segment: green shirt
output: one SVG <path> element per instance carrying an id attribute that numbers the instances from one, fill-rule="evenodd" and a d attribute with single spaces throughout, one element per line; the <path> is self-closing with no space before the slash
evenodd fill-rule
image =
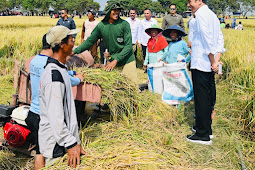
<path id="1" fill-rule="evenodd" d="M 165 16 L 164 17 L 162 22 L 162 26 L 161 26 L 163 30 L 164 30 L 170 27 L 170 26 L 177 25 L 183 29 L 184 31 L 185 29 L 184 22 L 182 16 L 178 14 L 172 15 L 173 14 L 169 14 Z"/>
<path id="2" fill-rule="evenodd" d="M 111 59 L 116 60 L 117 60 L 117 66 L 122 66 L 135 60 L 135 57 L 133 52 L 132 43 L 132 38 L 130 26 L 128 22 L 119 18 L 118 20 L 111 24 L 108 22 L 101 21 L 95 28 L 92 32 L 90 36 L 78 47 L 74 50 L 74 53 L 77 54 L 89 49 L 92 45 L 96 43 L 98 39 L 103 38 L 105 44 L 111 56 Z"/>

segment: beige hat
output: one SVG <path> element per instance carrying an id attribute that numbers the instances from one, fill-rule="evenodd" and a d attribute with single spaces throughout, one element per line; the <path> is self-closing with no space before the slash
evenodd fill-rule
<path id="1" fill-rule="evenodd" d="M 79 29 L 73 29 L 71 30 L 64 26 L 60 25 L 52 27 L 46 35 L 46 39 L 47 43 L 51 45 L 51 47 L 55 47 L 58 44 L 65 38 L 69 35 L 77 34 L 79 31 Z"/>

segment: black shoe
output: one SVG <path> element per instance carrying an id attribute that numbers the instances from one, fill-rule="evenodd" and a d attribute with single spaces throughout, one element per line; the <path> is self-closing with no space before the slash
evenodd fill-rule
<path id="1" fill-rule="evenodd" d="M 146 73 L 147 73 L 147 69 L 143 72 Z"/>
<path id="2" fill-rule="evenodd" d="M 109 108 L 108 104 L 103 104 L 105 105 L 101 105 L 101 109 L 105 110 L 109 109 Z"/>
<path id="3" fill-rule="evenodd" d="M 195 143 L 197 143 L 207 145 L 211 145 L 212 143 L 212 142 L 209 137 L 200 137 L 195 134 L 193 135 L 187 135 L 186 139 L 190 142 Z"/>
<path id="4" fill-rule="evenodd" d="M 191 130 L 196 133 L 196 126 L 192 126 L 192 129 Z M 214 135 L 212 133 L 209 135 L 210 139 L 213 139 L 214 137 Z"/>
<path id="5" fill-rule="evenodd" d="M 143 90 L 148 89 L 148 84 L 147 83 L 145 84 L 139 84 L 139 88 L 140 92 L 145 91 Z"/>

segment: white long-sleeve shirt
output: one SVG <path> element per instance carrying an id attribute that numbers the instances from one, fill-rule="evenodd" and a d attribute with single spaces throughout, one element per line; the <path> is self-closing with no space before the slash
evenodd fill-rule
<path id="1" fill-rule="evenodd" d="M 140 20 L 137 18 L 136 17 L 133 21 L 131 18 L 131 17 L 127 18 L 126 20 L 130 25 L 132 37 L 132 44 L 136 44 L 136 43 L 138 39 L 138 33 L 140 24 Z"/>
<path id="2" fill-rule="evenodd" d="M 224 39 L 222 31 L 220 31 L 219 36 L 219 38 L 217 44 L 217 53 L 223 53 L 227 50 L 224 48 Z M 189 22 L 189 28 L 188 41 L 191 42 L 192 42 L 194 28 L 195 18 L 192 18 Z"/>
<path id="3" fill-rule="evenodd" d="M 189 28 L 188 41 L 191 42 L 192 42 L 194 27 L 195 19 L 196 18 L 192 17 L 189 22 Z"/>
<path id="4" fill-rule="evenodd" d="M 205 72 L 211 72 L 211 63 L 209 57 L 210 53 L 215 55 L 219 50 L 218 51 L 219 46 L 218 44 L 220 36 L 220 35 L 224 36 L 223 35 L 220 28 L 220 23 L 216 15 L 209 9 L 207 5 L 204 5 L 197 10 L 195 14 L 196 18 L 195 20 L 194 27 L 192 42 L 192 46 L 191 65 L 191 69 L 196 69 Z"/>
<path id="5" fill-rule="evenodd" d="M 148 41 L 150 37 L 145 31 L 147 28 L 151 28 L 154 24 L 158 25 L 158 23 L 156 19 L 152 18 L 149 21 L 144 18 L 145 19 L 141 20 L 139 30 L 138 38 L 138 42 L 142 44 L 143 46 L 147 46 Z"/>
<path id="6" fill-rule="evenodd" d="M 219 38 L 217 44 L 217 53 L 223 53 L 227 50 L 224 48 L 224 37 L 222 31 L 220 31 L 219 36 Z"/>

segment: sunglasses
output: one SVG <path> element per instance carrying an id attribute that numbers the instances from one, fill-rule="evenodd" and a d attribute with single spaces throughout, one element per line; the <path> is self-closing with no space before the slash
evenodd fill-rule
<path id="1" fill-rule="evenodd" d="M 170 8 L 170 10 L 176 10 L 176 8 Z"/>
<path id="2" fill-rule="evenodd" d="M 63 14 L 65 13 L 60 13 Z"/>

